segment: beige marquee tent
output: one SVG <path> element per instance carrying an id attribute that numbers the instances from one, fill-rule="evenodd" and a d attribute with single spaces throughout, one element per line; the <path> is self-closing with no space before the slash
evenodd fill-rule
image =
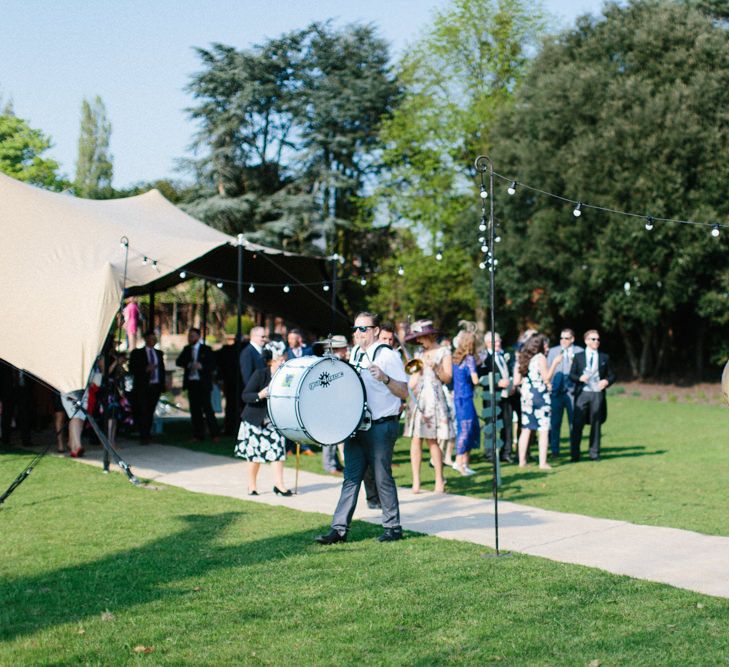
<path id="1" fill-rule="evenodd" d="M 180 268 L 194 270 L 199 274 L 232 281 L 236 278 L 236 240 L 202 223 L 177 208 L 155 190 L 134 197 L 112 200 L 86 200 L 41 189 L 0 174 L 0 286 L 0 311 L 4 319 L 0 332 L 0 357 L 63 392 L 84 388 L 93 364 L 112 325 L 125 286 L 130 294 L 168 287 L 180 281 Z M 259 307 L 284 307 L 291 317 L 316 329 L 316 321 L 326 330 L 331 317 L 327 302 L 310 289 L 302 289 L 286 303 L 273 283 L 291 281 L 293 293 L 297 284 L 326 280 L 327 262 L 245 243 L 244 281 L 272 284 L 269 288 L 256 289 L 254 300 L 248 293 L 245 301 Z M 125 253 L 121 238 L 129 239 L 129 259 L 124 283 Z"/>

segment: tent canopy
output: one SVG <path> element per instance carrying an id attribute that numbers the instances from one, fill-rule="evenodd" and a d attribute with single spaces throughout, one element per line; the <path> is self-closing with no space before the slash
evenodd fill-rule
<path id="1" fill-rule="evenodd" d="M 3 241 L 0 268 L 0 301 L 5 321 L 0 333 L 0 357 L 64 392 L 84 387 L 94 362 L 111 327 L 125 286 L 130 294 L 166 288 L 182 281 L 180 269 L 234 283 L 237 276 L 236 240 L 196 220 L 170 203 L 156 189 L 131 198 L 108 200 L 88 200 L 43 190 L 0 174 L 0 227 Z M 283 284 L 291 280 L 291 292 L 285 294 L 280 287 L 257 287 L 254 295 L 244 291 L 244 301 L 262 309 L 279 311 L 319 332 L 329 330 L 333 318 L 320 287 L 305 287 L 298 284 L 326 280 L 327 261 L 295 255 L 244 242 L 244 282 Z M 130 250 L 125 279 L 125 251 L 120 239 L 127 237 Z"/>

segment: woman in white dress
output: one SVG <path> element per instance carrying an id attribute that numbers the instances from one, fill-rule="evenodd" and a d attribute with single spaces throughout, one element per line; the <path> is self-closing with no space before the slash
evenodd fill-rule
<path id="1" fill-rule="evenodd" d="M 443 386 L 452 380 L 452 361 L 450 349 L 442 347 L 437 343 L 438 330 L 434 328 L 431 321 L 422 320 L 413 324 L 410 334 L 406 337 L 406 341 L 413 341 L 422 346 L 422 350 L 414 355 L 423 362 L 423 370 L 410 376 L 409 386 L 412 393 L 408 406 L 408 412 L 404 435 L 411 438 L 412 493 L 420 493 L 420 468 L 422 460 L 422 439 L 427 442 L 435 473 L 435 491 L 442 494 L 445 489 L 445 480 L 443 474 L 443 458 L 439 442 L 446 442 L 456 437 Z"/>

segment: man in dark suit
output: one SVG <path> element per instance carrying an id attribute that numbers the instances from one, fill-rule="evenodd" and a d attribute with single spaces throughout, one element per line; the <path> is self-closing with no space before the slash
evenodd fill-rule
<path id="1" fill-rule="evenodd" d="M 286 360 L 297 358 L 304 356 L 311 356 L 313 353 L 312 348 L 304 345 L 302 333 L 299 329 L 294 328 L 289 331 L 287 335 L 287 345 L 285 353 Z"/>
<path id="2" fill-rule="evenodd" d="M 237 352 L 238 348 L 234 335 L 226 335 L 226 344 L 214 353 L 218 374 L 218 378 L 221 382 L 225 401 L 224 435 L 237 435 L 239 426 L 241 409 L 239 396 L 244 386 L 239 376 L 240 372 L 240 366 Z"/>
<path id="3" fill-rule="evenodd" d="M 560 435 L 564 411 L 567 411 L 570 436 L 571 437 L 573 421 L 574 392 L 575 386 L 570 377 L 571 367 L 575 354 L 582 352 L 583 348 L 574 344 L 575 339 L 573 330 L 565 327 L 560 334 L 560 344 L 550 349 L 547 358 L 547 366 L 550 367 L 555 358 L 562 353 L 562 360 L 555 371 L 551 384 L 551 413 L 550 436 L 550 451 L 553 456 L 558 456 L 560 452 Z"/>
<path id="4" fill-rule="evenodd" d="M 512 381 L 512 368 L 510 368 L 510 359 L 503 352 L 500 334 L 496 333 L 492 338 L 492 332 L 487 332 L 484 339 L 486 353 L 481 364 L 477 370 L 479 377 L 486 376 L 492 372 L 494 364 L 494 350 L 496 365 L 495 371 L 498 376 L 498 384 L 499 406 L 501 410 L 500 418 L 503 422 L 501 437 L 503 444 L 500 454 L 501 462 L 513 463 L 512 449 L 513 445 L 513 411 L 512 396 L 514 392 Z M 491 440 L 488 435 L 484 444 L 487 459 L 491 460 L 493 454 L 491 450 Z M 484 400 L 483 407 L 487 408 L 490 404 Z"/>
<path id="5" fill-rule="evenodd" d="M 149 331 L 144 335 L 145 347 L 133 350 L 130 355 L 129 368 L 133 378 L 132 404 L 135 422 L 139 430 L 140 444 L 148 444 L 156 406 L 161 394 L 165 389 L 166 378 L 165 373 L 164 357 L 161 351 L 155 348 L 157 337 L 153 331 Z"/>
<path id="6" fill-rule="evenodd" d="M 245 346 L 240 355 L 240 369 L 242 385 L 240 389 L 241 393 L 248 381 L 256 370 L 265 368 L 266 364 L 263 359 L 262 355 L 263 349 L 267 341 L 267 336 L 265 330 L 262 326 L 254 326 L 251 330 L 249 336 L 249 344 Z"/>
<path id="7" fill-rule="evenodd" d="M 605 391 L 616 379 L 607 354 L 598 351 L 600 343 L 600 336 L 598 330 L 592 329 L 585 333 L 584 338 L 586 347 L 585 351 L 577 353 L 574 357 L 570 372 L 570 378 L 575 384 L 574 412 L 571 439 L 571 458 L 573 462 L 579 461 L 582 433 L 585 423 L 590 423 L 589 457 L 594 461 L 600 460 L 600 450 L 601 426 L 607 419 L 607 404 Z"/>
<path id="8" fill-rule="evenodd" d="M 212 406 L 211 397 L 212 386 L 215 363 L 214 355 L 211 349 L 201 341 L 200 329 L 191 328 L 188 333 L 188 345 L 183 349 L 176 362 L 177 366 L 184 369 L 183 389 L 187 389 L 192 422 L 193 438 L 198 441 L 204 438 L 204 426 L 206 421 L 213 441 L 218 442 L 219 429 Z"/>

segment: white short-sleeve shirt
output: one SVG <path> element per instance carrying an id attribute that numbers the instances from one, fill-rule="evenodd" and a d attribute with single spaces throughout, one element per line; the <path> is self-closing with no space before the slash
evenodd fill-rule
<path id="1" fill-rule="evenodd" d="M 384 417 L 399 415 L 401 407 L 401 399 L 393 394 L 385 383 L 375 380 L 367 369 L 374 363 L 387 375 L 393 380 L 401 382 L 408 382 L 401 356 L 380 341 L 376 341 L 365 351 L 356 346 L 352 351 L 349 362 L 355 365 L 359 365 L 362 369 L 361 375 L 365 388 L 367 404 L 374 420 Z"/>

